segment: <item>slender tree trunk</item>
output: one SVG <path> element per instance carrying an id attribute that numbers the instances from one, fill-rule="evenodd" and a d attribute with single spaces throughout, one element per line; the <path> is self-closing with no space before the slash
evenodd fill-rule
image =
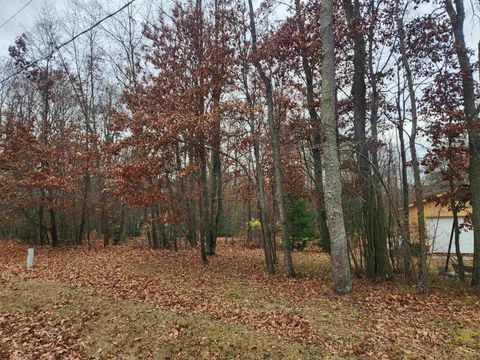
<path id="1" fill-rule="evenodd" d="M 321 157 L 321 153 L 320 149 L 321 145 L 321 136 L 319 132 L 313 135 L 313 148 L 312 153 L 314 169 L 315 186 L 316 190 L 317 218 L 320 237 L 320 244 L 326 252 L 330 252 L 330 236 L 328 228 L 327 219 L 327 215 L 325 207 L 324 191 L 323 180 L 323 167 Z"/>
<path id="2" fill-rule="evenodd" d="M 197 204 L 196 198 L 192 197 L 186 200 L 188 212 L 187 213 L 187 237 L 189 244 L 193 247 L 197 245 L 197 218 L 196 214 Z M 196 173 L 189 174 L 187 181 L 189 186 L 191 190 L 195 187 L 195 177 Z M 193 152 L 189 155 L 190 163 L 194 163 L 193 156 Z"/>
<path id="3" fill-rule="evenodd" d="M 156 219 L 155 224 L 156 224 L 156 228 L 158 231 L 157 236 L 158 244 L 159 248 L 165 249 L 167 246 L 167 240 L 165 236 L 164 235 L 164 224 L 161 218 L 158 204 L 156 204 L 152 207 L 152 211 L 154 214 L 154 218 Z"/>
<path id="4" fill-rule="evenodd" d="M 207 171 L 207 158 L 205 145 L 205 136 L 201 130 L 196 151 L 200 167 L 198 180 L 200 189 L 199 202 L 198 211 L 199 209 L 200 233 L 200 252 L 201 262 L 206 265 L 207 261 L 206 244 L 208 233 L 209 217 Z M 202 0 L 196 0 L 196 32 L 195 47 L 197 66 L 198 68 L 202 64 L 204 51 L 203 36 L 203 13 Z M 203 116 L 205 111 L 204 99 L 203 95 L 198 97 L 197 112 L 197 116 Z M 201 88 L 203 85 L 203 81 L 201 77 L 198 77 L 195 81 L 196 85 Z"/>
<path id="5" fill-rule="evenodd" d="M 153 243 L 151 235 L 151 225 L 148 218 L 148 212 L 147 207 L 144 207 L 144 220 L 146 231 L 146 233 L 148 245 L 151 248 L 153 248 Z"/>
<path id="6" fill-rule="evenodd" d="M 106 247 L 110 245 L 110 241 L 111 235 L 110 226 L 109 211 L 108 211 L 106 195 L 102 192 L 101 197 L 101 208 L 100 213 L 101 231 L 102 231 L 104 247 Z M 101 184 L 105 184 L 104 183 L 103 179 L 100 179 Z"/>
<path id="7" fill-rule="evenodd" d="M 323 0 L 322 3 L 320 19 L 322 43 L 322 101 L 321 105 L 323 121 L 323 132 L 324 136 L 322 152 L 326 178 L 328 179 L 325 184 L 325 201 L 328 226 L 331 237 L 331 254 L 333 285 L 336 293 L 347 293 L 352 291 L 352 283 L 349 263 L 347 238 L 345 228 L 342 204 L 342 186 L 340 165 L 337 141 L 337 134 L 335 90 L 336 86 L 335 75 L 335 62 L 333 26 L 333 0 Z"/>
<path id="8" fill-rule="evenodd" d="M 80 245 L 83 241 L 85 229 L 87 214 L 88 195 L 89 193 L 91 179 L 90 178 L 90 174 L 88 170 L 87 170 L 84 177 L 84 188 L 82 202 L 81 215 L 78 236 L 77 234 L 76 243 Z"/>
<path id="9" fill-rule="evenodd" d="M 257 198 L 260 217 L 263 245 L 266 265 L 269 274 L 275 274 L 275 265 L 274 252 L 271 233 L 269 226 L 269 221 L 266 203 L 265 184 L 263 171 L 261 163 L 260 146 L 259 140 L 255 133 L 255 119 L 253 115 L 253 103 L 249 101 L 252 108 L 251 111 L 250 121 L 251 131 L 254 137 L 254 141 L 253 148 L 254 152 L 255 168 L 257 187 Z"/>
<path id="10" fill-rule="evenodd" d="M 455 187 L 452 179 L 449 180 L 450 198 L 450 205 L 452 210 L 453 218 L 453 228 L 455 239 L 456 254 L 457 258 L 459 279 L 462 283 L 465 282 L 465 269 L 464 265 L 463 258 L 460 247 L 460 230 L 458 220 L 458 212 L 456 203 L 455 192 Z"/>
<path id="11" fill-rule="evenodd" d="M 207 255 L 215 255 L 216 251 L 216 245 L 218 233 L 218 229 L 222 212 L 222 178 L 220 149 L 221 139 L 221 121 L 222 117 L 220 103 L 223 81 L 221 73 L 224 69 L 221 61 L 213 65 L 213 71 L 214 87 L 212 93 L 213 111 L 215 118 L 212 134 L 213 136 L 211 157 L 212 161 L 210 181 L 210 187 L 211 193 L 209 215 L 209 228 L 207 246 Z M 223 57 L 222 50 L 225 46 L 224 41 L 221 37 L 221 33 L 224 31 L 223 24 L 223 18 L 219 8 L 219 0 L 214 0 L 214 49 L 219 52 L 219 57 Z"/>
<path id="12" fill-rule="evenodd" d="M 44 206 L 42 205 L 40 205 L 38 211 L 38 228 L 39 242 L 42 246 L 46 244 L 45 234 L 44 227 Z"/>
<path id="13" fill-rule="evenodd" d="M 284 265 L 289 277 L 295 277 L 295 272 L 291 252 L 290 236 L 288 227 L 285 203 L 285 199 L 282 186 L 283 184 L 281 170 L 280 147 L 278 132 L 275 125 L 274 116 L 274 110 L 273 91 L 270 78 L 263 76 L 264 83 L 266 92 L 268 112 L 267 118 L 268 122 L 273 158 L 275 186 L 275 198 L 277 203 L 281 225 L 282 235 L 282 246 L 284 254 Z"/>
<path id="14" fill-rule="evenodd" d="M 114 240 L 115 244 L 118 244 L 124 238 L 125 228 L 125 221 L 126 215 L 125 204 L 121 204 L 120 213 L 120 218 L 118 236 L 117 234 Z"/>
<path id="15" fill-rule="evenodd" d="M 195 219 L 195 204 L 192 202 L 195 201 L 186 197 L 187 191 L 187 186 L 193 187 L 193 177 L 191 173 L 187 177 L 183 176 L 180 180 L 180 192 L 185 198 L 183 209 L 185 215 L 184 219 L 185 227 L 185 237 L 191 247 L 195 246 L 195 241 L 196 237 L 195 234 L 196 230 Z M 182 160 L 179 143 L 177 142 L 175 146 L 176 160 L 177 170 L 179 174 L 182 169 Z M 185 164 L 187 161 L 185 158 Z"/>
<path id="16" fill-rule="evenodd" d="M 254 140 L 253 143 L 254 167 L 256 179 L 257 190 L 256 192 L 259 211 L 262 235 L 262 240 L 266 265 L 269 274 L 275 274 L 275 261 L 273 244 L 269 225 L 269 221 L 266 203 L 265 186 L 263 169 L 261 163 L 260 142 L 256 132 L 254 109 L 255 105 L 255 98 L 250 93 L 248 85 L 247 70 L 247 63 L 244 63 L 242 67 L 242 75 L 245 88 L 247 102 L 250 108 L 249 120 L 250 130 Z"/>
<path id="17" fill-rule="evenodd" d="M 172 240 L 174 251 L 177 252 L 178 250 L 177 240 L 178 232 L 178 228 L 176 224 L 173 225 L 172 234 Z"/>
<path id="18" fill-rule="evenodd" d="M 103 243 L 104 247 L 108 247 L 110 244 L 111 234 L 110 229 L 110 225 L 109 216 L 105 210 L 103 210 L 102 219 L 102 227 L 103 239 Z"/>
<path id="19" fill-rule="evenodd" d="M 320 235 L 320 244 L 326 251 L 330 252 L 330 237 L 326 217 L 323 182 L 323 171 L 321 157 L 321 122 L 316 109 L 313 76 L 313 71 L 306 54 L 306 50 L 303 46 L 301 50 L 302 65 L 305 76 L 307 96 L 307 106 L 313 131 L 312 138 L 312 142 L 313 146 L 312 153 L 314 172 L 314 177 L 317 211 L 317 223 Z M 306 41 L 305 37 L 304 20 L 301 13 L 301 5 L 300 0 L 295 0 L 297 16 L 297 22 L 301 35 L 301 42 Z"/>
<path id="20" fill-rule="evenodd" d="M 50 207 L 49 212 L 50 216 L 51 234 L 51 243 L 52 247 L 56 247 L 59 245 L 59 241 L 57 227 L 56 217 L 56 213 L 54 209 Z"/>
<path id="21" fill-rule="evenodd" d="M 375 253 L 376 273 L 382 277 L 387 278 L 393 278 L 392 264 L 389 260 L 390 258 L 387 243 L 387 232 L 385 226 L 385 212 L 383 204 L 383 200 L 378 158 L 378 119 L 379 95 L 377 85 L 377 74 L 374 69 L 373 64 L 373 44 L 374 42 L 373 33 L 376 29 L 373 27 L 369 34 L 368 59 L 372 100 L 370 106 L 371 110 L 370 115 L 371 134 L 370 147 L 371 161 L 374 169 L 372 179 L 373 185 L 374 207 L 374 218 L 373 229 L 374 233 L 373 237 L 375 242 Z M 375 17 L 377 11 L 374 1 L 370 1 L 371 12 Z"/>
<path id="22" fill-rule="evenodd" d="M 403 258 L 403 266 L 405 282 L 408 284 L 413 284 L 416 280 L 415 272 L 412 263 L 410 236 L 409 211 L 409 191 L 407 167 L 404 133 L 404 119 L 402 115 L 400 104 L 400 92 L 397 99 L 397 108 L 399 117 L 397 126 L 398 130 L 400 146 L 401 170 L 402 183 L 403 223 L 405 236 L 404 237 L 402 246 Z"/>
<path id="23" fill-rule="evenodd" d="M 409 144 L 411 157 L 411 161 L 414 177 L 414 184 L 418 224 L 418 231 L 420 250 L 419 279 L 419 287 L 424 292 L 429 292 L 429 288 L 428 273 L 426 255 L 426 239 L 425 220 L 423 198 L 423 192 L 420 174 L 420 168 L 416 150 L 416 139 L 418 118 L 417 114 L 416 99 L 416 95 L 414 87 L 413 77 L 410 68 L 405 42 L 405 35 L 402 15 L 401 15 L 397 7 L 397 21 L 399 36 L 399 44 L 402 57 L 402 64 L 404 69 L 407 82 L 410 101 L 410 109 L 412 120 Z"/>
<path id="24" fill-rule="evenodd" d="M 391 268 L 386 250 L 386 244 L 385 231 L 381 231 L 380 222 L 384 219 L 378 198 L 374 188 L 375 181 L 370 168 L 369 153 L 367 144 L 366 127 L 366 113 L 367 103 L 365 77 L 366 55 L 365 41 L 361 28 L 362 22 L 360 10 L 360 4 L 358 0 L 354 0 L 354 4 L 349 0 L 343 0 L 343 5 L 350 29 L 356 29 L 352 34 L 354 42 L 354 70 L 352 90 L 354 114 L 354 126 L 355 148 L 359 172 L 359 177 L 362 196 L 364 201 L 362 209 L 364 221 L 365 234 L 367 239 L 367 245 L 365 251 L 367 277 L 392 278 Z"/>
<path id="25" fill-rule="evenodd" d="M 444 4 L 452 24 L 455 42 L 455 50 L 458 58 L 462 80 L 462 89 L 465 118 L 468 131 L 468 138 L 470 159 L 469 166 L 469 175 L 470 189 L 472 196 L 472 219 L 474 235 L 474 247 L 473 264 L 472 285 L 477 287 L 477 291 L 480 296 L 480 151 L 480 131 L 478 115 L 480 110 L 475 107 L 475 82 L 473 78 L 473 73 L 465 41 L 463 25 L 464 26 L 465 13 L 463 0 L 456 0 L 454 8 L 451 0 L 445 0 Z"/>
<path id="26" fill-rule="evenodd" d="M 151 230 L 152 246 L 155 249 L 159 248 L 159 245 L 157 231 L 155 211 L 153 205 L 150 209 L 151 226 Z"/>
<path id="27" fill-rule="evenodd" d="M 269 230 L 269 221 L 267 212 L 265 190 L 265 186 L 263 170 L 261 164 L 259 140 L 256 138 L 254 141 L 254 146 L 255 170 L 256 174 L 258 203 L 259 208 L 264 252 L 268 273 L 273 275 L 275 272 L 275 264 L 273 244 L 271 233 Z M 254 132 L 254 123 L 252 118 L 252 132 Z"/>
<path id="28" fill-rule="evenodd" d="M 200 175 L 200 182 L 201 192 L 199 201 L 200 227 L 200 251 L 201 259 L 202 263 L 207 264 L 206 240 L 208 229 L 208 207 L 207 180 L 205 158 L 205 154 L 202 155 L 200 155 L 201 162 Z M 206 150 L 199 150 L 204 153 Z"/>
<path id="29" fill-rule="evenodd" d="M 251 245 L 253 241 L 252 227 L 251 225 L 252 215 L 252 211 L 251 200 L 247 200 L 247 226 L 246 241 L 245 241 L 247 246 L 251 246 Z"/>
<path id="30" fill-rule="evenodd" d="M 279 135 L 275 124 L 274 113 L 274 106 L 273 91 L 271 79 L 265 72 L 259 61 L 255 59 L 254 64 L 264 85 L 267 102 L 267 120 L 269 129 L 270 141 L 272 149 L 275 184 L 275 195 L 278 207 L 282 231 L 282 245 L 284 253 L 284 266 L 289 277 L 294 277 L 295 273 L 291 251 L 290 238 L 287 222 L 284 194 L 282 187 L 282 180 Z M 252 0 L 249 0 L 249 5 L 250 27 L 252 39 L 252 48 L 256 52 L 256 35 L 254 14 Z"/>
<path id="31" fill-rule="evenodd" d="M 45 74 L 43 94 L 43 104 L 42 121 L 41 140 L 43 145 L 46 146 L 48 145 L 47 131 L 48 122 L 49 106 L 49 59 L 47 59 Z M 58 233 L 57 229 L 56 216 L 55 210 L 53 207 L 54 197 L 51 191 L 42 190 L 50 206 L 49 211 L 50 218 L 51 238 L 51 244 L 53 248 L 59 245 Z M 41 161 L 41 168 L 48 168 L 49 166 L 47 161 Z"/>
<path id="32" fill-rule="evenodd" d="M 222 198 L 221 200 L 222 186 L 221 157 L 220 158 L 221 128 L 221 118 L 219 111 L 220 93 L 214 94 L 214 111 L 218 113 L 215 115 L 217 118 L 214 125 L 213 138 L 213 149 L 211 153 L 212 163 L 212 168 L 210 180 L 210 186 L 211 192 L 209 218 L 209 229 L 207 245 L 207 255 L 215 255 L 216 251 L 216 244 L 218 233 L 219 222 L 222 210 Z"/>
<path id="33" fill-rule="evenodd" d="M 277 242 L 276 238 L 277 234 L 276 221 L 276 211 L 274 210 L 278 207 L 276 207 L 275 198 L 273 198 L 272 205 L 272 213 L 270 217 L 269 216 L 270 221 L 269 224 L 270 232 L 270 236 L 272 243 L 272 253 L 273 259 L 275 264 L 277 264 Z"/>

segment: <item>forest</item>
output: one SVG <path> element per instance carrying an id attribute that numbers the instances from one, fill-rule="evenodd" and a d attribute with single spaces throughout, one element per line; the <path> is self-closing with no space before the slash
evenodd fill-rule
<path id="1" fill-rule="evenodd" d="M 0 359 L 185 359 L 446 358 L 475 358 L 480 356 L 480 145 L 480 0 L 136 0 L 126 1 L 66 0 L 60 5 L 46 1 L 35 15 L 35 22 L 13 41 L 0 59 Z M 10 18 L 0 16 L 0 33 L 12 18 L 30 11 L 29 2 Z"/>

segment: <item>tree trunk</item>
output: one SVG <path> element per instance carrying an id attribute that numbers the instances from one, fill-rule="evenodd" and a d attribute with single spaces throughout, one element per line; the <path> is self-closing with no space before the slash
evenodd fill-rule
<path id="1" fill-rule="evenodd" d="M 267 212 L 265 190 L 265 186 L 263 170 L 261 166 L 260 147 L 258 138 L 255 138 L 253 147 L 254 147 L 255 168 L 257 184 L 257 188 L 258 204 L 260 212 L 260 218 L 264 251 L 267 268 L 269 274 L 275 274 L 275 265 L 274 252 L 271 233 L 269 230 L 269 221 Z M 252 117 L 252 132 L 254 132 L 254 120 Z"/>
<path id="2" fill-rule="evenodd" d="M 147 241 L 149 247 L 152 248 L 153 248 L 153 244 L 151 236 L 151 230 L 150 232 L 151 226 L 148 219 L 148 212 L 147 207 L 144 207 L 144 221 L 143 221 L 145 226 L 144 227 L 146 231 Z"/>
<path id="3" fill-rule="evenodd" d="M 397 126 L 399 138 L 400 146 L 401 169 L 402 185 L 403 220 L 404 236 L 402 247 L 403 257 L 403 267 L 405 282 L 410 285 L 416 282 L 415 272 L 412 263 L 410 236 L 409 211 L 409 191 L 407 167 L 406 153 L 404 135 L 404 119 L 402 115 L 400 104 L 400 91 L 397 98 L 398 122 Z"/>
<path id="4" fill-rule="evenodd" d="M 116 235 L 114 240 L 115 244 L 117 244 L 121 241 L 123 240 L 125 231 L 125 221 L 126 215 L 125 204 L 121 204 L 120 215 L 119 227 L 118 234 Z"/>
<path id="5" fill-rule="evenodd" d="M 40 205 L 38 211 L 38 230 L 39 242 L 42 246 L 46 244 L 45 234 L 44 227 L 44 206 L 42 205 Z"/>
<path id="6" fill-rule="evenodd" d="M 57 228 L 56 217 L 56 213 L 54 209 L 50 207 L 49 212 L 50 216 L 51 234 L 51 243 L 52 247 L 56 247 L 59 245 L 59 241 Z"/>
<path id="7" fill-rule="evenodd" d="M 222 212 L 222 178 L 220 150 L 221 140 L 221 121 L 222 117 L 220 103 L 223 81 L 221 74 L 223 70 L 222 60 L 213 65 L 213 75 L 214 83 L 212 92 L 213 112 L 215 119 L 212 131 L 212 144 L 211 159 L 212 163 L 211 167 L 210 186 L 211 193 L 209 215 L 209 225 L 207 243 L 207 255 L 215 255 L 216 251 L 216 245 L 218 233 L 218 229 Z M 219 0 L 214 0 L 214 48 L 219 52 L 218 57 L 224 56 L 221 50 L 225 45 L 221 34 L 224 30 L 223 25 L 223 17 L 219 7 Z"/>
<path id="8" fill-rule="evenodd" d="M 213 150 L 211 151 L 212 165 L 212 169 L 210 179 L 210 186 L 211 192 L 209 218 L 209 229 L 207 245 L 207 255 L 215 255 L 216 251 L 216 245 L 218 233 L 218 229 L 222 208 L 222 201 L 221 197 L 222 189 L 222 183 L 221 160 L 220 154 L 221 132 L 221 117 L 219 113 L 215 115 L 217 118 L 214 125 L 213 137 Z M 214 111 L 219 112 L 220 93 L 214 95 Z"/>
<path id="9" fill-rule="evenodd" d="M 204 142 L 202 140 L 199 150 L 200 172 L 200 193 L 199 206 L 200 228 L 200 251 L 201 259 L 202 263 L 207 264 L 206 240 L 208 233 L 208 199 L 207 178 L 206 151 L 204 146 Z"/>
<path id="10" fill-rule="evenodd" d="M 322 152 L 326 178 L 328 179 L 325 184 L 325 201 L 328 226 L 331 237 L 331 253 L 333 286 L 336 293 L 347 293 L 352 291 L 352 285 L 348 254 L 348 246 L 342 207 L 342 189 L 341 174 L 336 131 L 337 126 L 336 119 L 336 113 L 335 90 L 336 86 L 335 75 L 335 60 L 333 26 L 333 0 L 323 0 L 320 17 L 322 44 L 322 102 L 323 132 L 324 136 Z"/>
<path id="11" fill-rule="evenodd" d="M 371 111 L 370 114 L 371 138 L 369 142 L 370 146 L 371 164 L 373 168 L 372 185 L 374 205 L 373 212 L 373 234 L 375 253 L 376 274 L 383 278 L 393 278 L 392 263 L 391 265 L 387 243 L 387 232 L 385 226 L 385 213 L 381 188 L 381 183 L 378 159 L 378 119 L 379 97 L 377 86 L 377 74 L 373 67 L 373 33 L 376 27 L 372 27 L 369 34 L 368 58 L 371 92 L 372 99 L 370 106 Z M 373 0 L 370 3 L 371 13 L 376 17 L 377 10 Z"/>
<path id="12" fill-rule="evenodd" d="M 263 250 L 264 249 L 265 262 L 267 266 L 267 270 L 269 274 L 275 274 L 275 262 L 274 251 L 271 234 L 267 209 L 266 205 L 265 186 L 263 169 L 261 165 L 260 142 L 256 130 L 254 110 L 255 104 L 255 97 L 250 94 L 247 75 L 247 63 L 245 62 L 242 67 L 242 78 L 244 83 L 246 95 L 246 99 L 249 106 L 249 123 L 252 136 L 254 140 L 253 144 L 254 166 L 257 189 L 256 193 L 261 225 Z"/>
<path id="13" fill-rule="evenodd" d="M 279 135 L 275 125 L 274 112 L 274 106 L 273 91 L 271 79 L 265 72 L 262 66 L 258 60 L 254 60 L 254 64 L 264 85 L 267 104 L 267 120 L 269 129 L 270 141 L 272 149 L 275 185 L 275 195 L 278 207 L 282 231 L 282 245 L 284 253 L 284 266 L 289 277 L 294 277 L 295 273 L 291 251 L 290 238 L 287 222 L 284 194 L 282 187 L 282 180 Z M 256 52 L 256 36 L 255 23 L 252 0 L 249 0 L 249 5 L 250 27 L 252 39 L 252 48 Z"/>
<path id="14" fill-rule="evenodd" d="M 247 229 L 246 238 L 245 242 L 247 246 L 251 246 L 251 245 L 253 241 L 253 236 L 251 223 L 252 217 L 251 200 L 247 200 Z"/>
<path id="15" fill-rule="evenodd" d="M 187 239 L 191 247 L 197 246 L 197 215 L 196 217 L 197 202 L 194 197 L 190 197 L 190 198 L 186 200 L 188 212 L 187 210 Z M 187 181 L 191 191 L 195 186 L 195 175 L 197 172 L 189 174 Z M 189 157 L 190 164 L 194 162 L 193 155 L 193 151 Z"/>
<path id="16" fill-rule="evenodd" d="M 367 105 L 365 75 L 366 54 L 365 41 L 361 28 L 362 23 L 360 9 L 360 4 L 358 0 L 354 0 L 354 4 L 349 0 L 344 0 L 343 5 L 350 29 L 356 29 L 352 35 L 354 42 L 354 70 L 352 90 L 354 114 L 354 126 L 355 148 L 359 172 L 359 178 L 363 203 L 362 209 L 364 221 L 365 234 L 367 239 L 367 245 L 365 250 L 366 268 L 368 277 L 392 278 L 392 274 L 386 250 L 386 240 L 385 233 L 382 229 L 383 216 L 378 197 L 374 188 L 375 181 L 370 168 L 369 155 L 366 132 L 366 111 Z"/>
<path id="17" fill-rule="evenodd" d="M 189 174 L 188 176 L 182 176 L 180 180 L 180 190 L 181 194 L 185 197 L 183 210 L 185 215 L 184 219 L 185 225 L 185 237 L 191 247 L 195 246 L 196 233 L 195 212 L 195 205 L 194 200 L 186 197 L 187 191 L 187 187 L 190 186 L 190 191 L 193 187 L 193 174 Z M 177 142 L 175 146 L 177 172 L 181 174 L 182 168 L 182 160 L 179 143 Z M 185 158 L 185 164 L 187 161 Z"/>
<path id="18" fill-rule="evenodd" d="M 450 205 L 452 210 L 453 218 L 453 229 L 455 238 L 456 254 L 457 258 L 458 270 L 459 279 L 462 283 L 465 282 L 465 269 L 462 254 L 460 248 L 460 230 L 458 220 L 458 212 L 456 202 L 455 192 L 455 188 L 452 180 L 450 178 L 449 182 L 450 196 Z"/>
<path id="19" fill-rule="evenodd" d="M 87 215 L 87 211 L 88 197 L 90 186 L 90 174 L 88 170 L 87 170 L 85 174 L 84 181 L 84 189 L 82 201 L 81 217 L 80 222 L 79 231 L 77 236 L 76 241 L 77 244 L 81 244 L 83 241 L 85 229 Z"/>
<path id="20" fill-rule="evenodd" d="M 473 264 L 472 285 L 477 287 L 477 291 L 480 296 L 480 151 L 480 131 L 478 115 L 479 115 L 479 110 L 475 108 L 475 84 L 467 47 L 465 42 L 463 25 L 465 17 L 464 4 L 463 0 L 456 0 L 454 10 L 451 0 L 445 0 L 445 6 L 451 21 L 454 34 L 455 43 L 455 47 L 460 67 L 460 72 L 462 79 L 462 89 L 465 120 L 467 125 L 470 160 L 469 167 L 469 178 L 472 201 L 472 219 L 474 235 L 474 247 Z"/>
<path id="21" fill-rule="evenodd" d="M 156 223 L 156 219 L 154 207 L 153 206 L 150 208 L 151 222 L 151 229 L 152 247 L 155 249 L 159 248 L 159 244 L 158 240 Z"/>
<path id="22" fill-rule="evenodd" d="M 317 221 L 320 237 L 320 245 L 328 252 L 330 252 L 330 239 L 326 217 L 323 182 L 323 171 L 321 157 L 321 122 L 315 107 L 315 99 L 313 77 L 313 73 L 312 68 L 306 54 L 306 50 L 303 46 L 301 50 L 302 65 L 305 76 L 307 96 L 307 106 L 312 127 L 313 132 L 312 137 L 312 142 L 313 146 L 312 153 L 314 172 L 314 177 L 317 211 Z M 301 15 L 301 5 L 300 0 L 295 0 L 296 11 L 298 19 L 297 23 L 299 27 L 301 35 L 301 44 L 305 39 L 304 20 Z"/>
<path id="23" fill-rule="evenodd" d="M 154 216 L 156 220 L 155 222 L 159 233 L 157 233 L 158 246 L 163 249 L 167 248 L 167 240 L 165 236 L 164 235 L 164 224 L 162 220 L 161 222 L 161 218 L 158 204 L 154 204 L 152 212 L 153 210 L 155 214 Z"/>
<path id="24" fill-rule="evenodd" d="M 425 220 L 423 198 L 423 191 L 421 181 L 419 163 L 416 150 L 416 145 L 417 123 L 418 121 L 416 103 L 416 96 L 414 86 L 413 77 L 411 72 L 406 49 L 403 19 L 397 8 L 397 22 L 399 34 L 400 48 L 402 56 L 402 63 L 407 81 L 410 103 L 412 120 L 410 137 L 409 141 L 411 157 L 411 161 L 414 177 L 414 184 L 418 224 L 418 231 L 420 250 L 419 279 L 419 286 L 422 292 L 429 292 L 429 283 L 425 247 L 426 249 L 426 241 Z"/>

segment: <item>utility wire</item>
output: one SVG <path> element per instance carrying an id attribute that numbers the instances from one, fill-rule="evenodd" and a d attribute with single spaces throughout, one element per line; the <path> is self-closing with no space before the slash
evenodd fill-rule
<path id="1" fill-rule="evenodd" d="M 32 0 L 30 0 L 18 10 L 5 21 L 0 25 L 0 29 L 1 29 L 6 25 L 14 18 L 24 9 L 31 3 L 34 1 Z"/>
<path id="2" fill-rule="evenodd" d="M 0 81 L 0 85 L 23 72 L 25 70 L 33 66 L 42 61 L 50 58 L 59 50 L 63 47 L 71 43 L 81 36 L 92 30 L 106 20 L 114 16 L 123 10 L 137 0 L 131 0 L 114 12 L 106 16 L 98 21 L 90 27 L 77 34 L 71 38 L 67 41 L 62 43 L 59 45 L 55 46 L 53 50 L 48 54 L 42 57 L 30 62 L 17 71 L 8 76 Z"/>

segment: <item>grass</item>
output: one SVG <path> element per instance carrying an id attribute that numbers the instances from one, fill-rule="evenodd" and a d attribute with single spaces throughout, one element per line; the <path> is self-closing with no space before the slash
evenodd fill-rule
<path id="1" fill-rule="evenodd" d="M 141 359 L 308 359 L 331 358 L 475 358 L 480 352 L 480 327 L 479 300 L 465 287 L 448 278 L 444 284 L 442 278 L 432 274 L 435 286 L 431 296 L 419 295 L 415 288 L 405 286 L 398 282 L 379 283 L 356 278 L 354 292 L 346 296 L 337 296 L 330 290 L 329 260 L 325 254 L 315 252 L 295 253 L 295 262 L 300 276 L 296 279 L 287 279 L 279 265 L 279 274 L 271 278 L 264 273 L 261 251 L 220 245 L 219 255 L 211 259 L 207 267 L 202 267 L 194 250 L 183 250 L 178 253 L 140 249 L 126 245 L 108 249 L 37 249 L 37 264 L 31 272 L 24 268 L 25 247 L 3 242 L 0 248 L 0 358 L 34 359 L 41 358 Z"/>
<path id="2" fill-rule="evenodd" d="M 66 319 L 75 319 L 67 330 L 84 341 L 86 357 L 138 359 L 147 357 L 156 359 L 167 358 L 198 359 L 225 358 L 259 359 L 269 357 L 294 359 L 303 358 L 314 358 L 321 355 L 320 351 L 314 347 L 304 347 L 297 343 L 266 334 L 257 333 L 249 326 L 238 324 L 230 324 L 214 320 L 206 316 L 196 315 L 184 315 L 158 308 L 153 304 L 147 304 L 129 300 L 119 301 L 85 289 L 81 289 L 60 283 L 41 281 L 29 281 L 25 282 L 13 282 L 11 287 L 0 289 L 0 302 L 3 312 L 19 313 L 27 317 L 46 312 L 51 323 L 60 323 Z"/>

